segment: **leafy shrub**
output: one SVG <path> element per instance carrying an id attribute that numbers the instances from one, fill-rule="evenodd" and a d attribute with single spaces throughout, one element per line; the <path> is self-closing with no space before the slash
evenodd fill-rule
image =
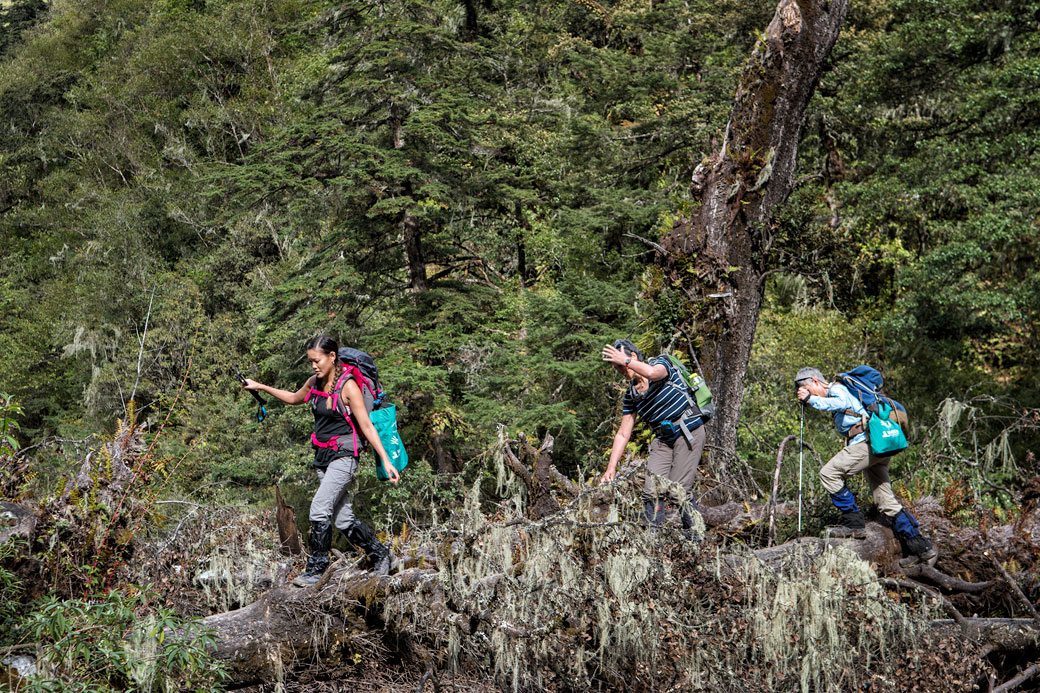
<path id="1" fill-rule="evenodd" d="M 155 691 L 219 691 L 225 674 L 210 652 L 215 639 L 199 622 L 180 619 L 168 610 L 152 608 L 151 602 L 156 596 L 143 591 L 111 591 L 104 598 L 88 600 L 61 600 L 53 595 L 42 599 L 20 625 L 19 633 L 39 644 L 40 674 L 28 681 L 27 692 L 46 691 L 124 690 Z"/>

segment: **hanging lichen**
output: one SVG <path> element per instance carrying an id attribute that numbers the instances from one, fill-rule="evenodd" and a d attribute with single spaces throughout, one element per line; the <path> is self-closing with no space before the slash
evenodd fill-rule
<path id="1" fill-rule="evenodd" d="M 849 690 L 866 685 L 875 690 L 898 690 L 896 669 L 914 666 L 916 641 L 926 629 L 883 589 L 872 567 L 848 551 L 815 545 L 793 555 L 783 568 L 765 567 L 748 549 L 697 542 L 704 532 L 703 518 L 686 505 L 695 523 L 687 535 L 675 517 L 660 527 L 648 527 L 643 518 L 643 476 L 633 474 L 608 487 L 586 490 L 558 513 L 537 521 L 524 517 L 523 508 L 495 502 L 482 509 L 479 480 L 470 487 L 464 507 L 445 526 L 430 529 L 426 540 L 441 545 L 439 570 L 424 588 L 386 601 L 384 617 L 422 642 L 440 643 L 438 656 L 445 666 L 474 666 L 493 675 L 503 691 L 664 690 Z M 681 487 L 655 480 L 650 487 L 661 499 L 682 497 Z"/>

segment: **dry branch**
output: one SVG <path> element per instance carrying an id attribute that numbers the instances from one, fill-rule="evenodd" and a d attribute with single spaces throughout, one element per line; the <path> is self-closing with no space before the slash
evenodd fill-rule
<path id="1" fill-rule="evenodd" d="M 994 688 L 992 693 L 1005 693 L 1019 687 L 1020 686 L 1035 675 L 1040 669 L 1040 664 L 1035 663 L 1025 669 L 1019 674 L 1003 684 Z"/>

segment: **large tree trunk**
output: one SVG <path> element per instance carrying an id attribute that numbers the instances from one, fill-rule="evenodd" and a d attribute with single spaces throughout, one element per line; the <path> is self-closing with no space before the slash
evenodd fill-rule
<path id="1" fill-rule="evenodd" d="M 428 283 L 425 258 L 423 254 L 421 232 L 418 221 L 407 209 L 402 215 L 400 225 L 404 241 L 408 269 L 409 283 L 409 290 L 420 292 L 428 289 Z"/>
<path id="2" fill-rule="evenodd" d="M 702 364 L 718 401 L 715 422 L 710 431 L 711 442 L 729 452 L 736 451 L 736 431 L 743 394 L 743 384 L 762 300 L 773 236 L 771 224 L 775 209 L 791 194 L 804 113 L 846 16 L 848 0 L 781 0 L 764 38 L 758 42 L 739 80 L 734 107 L 720 148 L 694 173 L 694 190 L 702 203 L 695 216 L 681 221 L 663 241 L 672 267 L 695 265 L 699 286 L 687 289 L 694 308 L 690 327 L 703 337 Z"/>
<path id="3" fill-rule="evenodd" d="M 409 208 L 402 210 L 399 223 L 404 246 L 409 280 L 409 290 L 419 292 L 427 290 L 428 286 L 426 264 L 422 244 L 422 232 L 418 221 Z M 390 121 L 394 148 L 400 151 L 405 145 L 403 126 L 403 117 L 396 107 L 391 107 L 391 116 Z M 411 197 L 413 193 L 411 182 L 406 180 L 402 186 L 401 192 L 403 196 Z"/>

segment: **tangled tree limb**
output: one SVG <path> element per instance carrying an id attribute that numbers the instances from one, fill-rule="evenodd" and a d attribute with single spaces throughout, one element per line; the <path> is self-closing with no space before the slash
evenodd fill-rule
<path id="1" fill-rule="evenodd" d="M 815 685 L 824 689 L 845 684 L 827 672 L 847 670 L 856 682 L 868 681 L 847 652 L 870 651 L 890 665 L 937 681 L 930 690 L 943 690 L 989 666 L 983 658 L 1033 651 L 1039 626 L 1034 620 L 995 620 L 964 617 L 1023 605 L 1006 580 L 1030 584 L 1040 508 L 1030 507 L 1014 525 L 975 529 L 952 526 L 939 502 L 923 498 L 913 509 L 941 550 L 940 563 L 898 573 L 899 548 L 888 527 L 870 521 L 864 540 L 801 537 L 778 546 L 756 548 L 728 537 L 760 541 L 770 505 L 734 503 L 702 509 L 708 527 L 698 544 L 674 525 L 651 530 L 642 523 L 643 468 L 630 464 L 612 484 L 583 487 L 554 478 L 551 443 L 522 443 L 502 463 L 517 471 L 506 496 L 528 498 L 527 506 L 484 506 L 479 482 L 472 487 L 465 504 L 445 524 L 409 534 L 412 540 L 395 548 L 405 568 L 392 577 L 375 577 L 341 557 L 316 587 L 305 590 L 277 585 L 287 577 L 279 572 L 274 587 L 248 604 L 205 618 L 216 637 L 216 656 L 227 665 L 237 686 L 278 679 L 293 668 L 315 662 L 410 661 L 418 673 L 461 666 L 480 671 L 505 690 L 516 676 L 527 687 L 646 689 L 656 685 L 697 689 L 734 671 L 758 671 L 764 690 L 789 688 L 805 657 L 838 657 L 841 666 L 820 668 Z M 938 598 L 956 620 L 930 622 L 921 616 L 920 598 L 888 592 L 885 585 Z M 817 651 L 818 631 L 834 634 L 826 653 Z M 557 507 L 555 512 L 533 512 L 539 486 L 546 487 L 539 507 Z M 775 515 L 795 512 L 795 504 L 776 502 Z M 1021 672 L 996 669 L 998 682 Z M 1006 560 L 996 564 L 985 552 L 998 550 Z M 908 638 L 905 650 L 893 655 L 890 647 Z"/>

